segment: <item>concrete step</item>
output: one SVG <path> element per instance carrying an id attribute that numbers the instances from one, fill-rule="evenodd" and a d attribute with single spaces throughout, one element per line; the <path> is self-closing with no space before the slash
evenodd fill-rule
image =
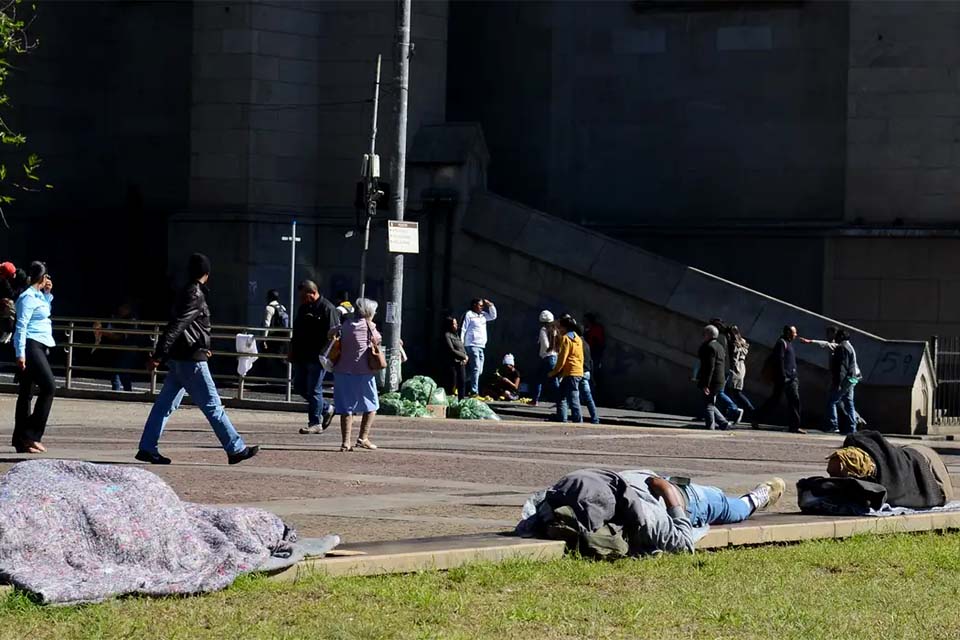
<path id="1" fill-rule="evenodd" d="M 454 536 L 344 545 L 325 558 L 309 558 L 296 565 L 271 576 L 271 580 L 288 581 L 316 572 L 332 575 L 375 575 L 449 569 L 477 562 L 497 562 L 518 558 L 545 561 L 560 557 L 564 551 L 564 544 L 558 541 L 517 538 L 506 532 L 463 536 Z M 960 529 L 960 512 L 930 512 L 903 516 L 873 517 L 837 517 L 813 516 L 796 513 L 761 513 L 742 523 L 714 526 L 696 546 L 700 550 L 822 539 L 844 538 L 864 534 L 881 534 Z"/>

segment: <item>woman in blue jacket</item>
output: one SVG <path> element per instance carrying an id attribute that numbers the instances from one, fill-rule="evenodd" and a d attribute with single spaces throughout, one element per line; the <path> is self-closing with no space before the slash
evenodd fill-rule
<path id="1" fill-rule="evenodd" d="M 16 327 L 14 335 L 15 354 L 19 371 L 19 394 L 16 406 L 15 422 L 12 443 L 18 453 L 39 453 L 47 450 L 41 442 L 52 405 L 55 388 L 55 380 L 48 361 L 49 349 L 55 346 L 51 324 L 52 282 L 44 263 L 33 261 L 28 271 L 29 285 L 20 295 L 16 303 Z M 31 405 L 34 384 L 39 389 L 37 400 L 31 414 Z"/>

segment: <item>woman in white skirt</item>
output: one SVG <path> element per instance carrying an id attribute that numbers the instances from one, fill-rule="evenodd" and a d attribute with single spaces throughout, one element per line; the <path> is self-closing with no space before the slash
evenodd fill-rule
<path id="1" fill-rule="evenodd" d="M 354 446 L 371 450 L 378 448 L 368 438 L 376 412 L 379 408 L 379 399 L 374 372 L 368 364 L 368 355 L 371 345 L 380 345 L 381 337 L 373 320 L 379 304 L 375 301 L 360 297 L 355 303 L 353 312 L 344 317 L 340 328 L 341 352 L 335 367 L 334 402 L 335 412 L 341 416 L 342 451 L 352 451 L 351 440 L 354 415 L 362 415 L 359 437 Z"/>

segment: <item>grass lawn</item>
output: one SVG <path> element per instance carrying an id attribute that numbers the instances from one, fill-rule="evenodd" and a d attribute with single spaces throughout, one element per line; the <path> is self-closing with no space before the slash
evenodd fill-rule
<path id="1" fill-rule="evenodd" d="M 567 558 L 547 563 L 516 562 L 499 565 L 479 565 L 442 573 L 366 578 L 309 577 L 294 584 L 274 584 L 259 578 L 244 578 L 224 592 L 199 597 L 155 599 L 125 598 L 103 604 L 69 608 L 42 608 L 16 593 L 0 601 L 0 638 L 506 638 L 512 640 L 543 638 L 726 638 L 829 639 L 960 638 L 960 534 L 918 534 L 808 542 L 796 545 L 752 548 L 606 563 Z"/>

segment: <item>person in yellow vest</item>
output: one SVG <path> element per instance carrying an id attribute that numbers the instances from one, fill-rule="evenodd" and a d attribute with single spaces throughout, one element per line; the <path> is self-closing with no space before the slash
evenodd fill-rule
<path id="1" fill-rule="evenodd" d="M 560 378 L 560 396 L 557 406 L 557 421 L 567 423 L 568 403 L 572 414 L 572 421 L 576 423 L 582 422 L 582 417 L 579 393 L 580 384 L 584 374 L 584 359 L 583 340 L 578 334 L 576 321 L 568 315 L 563 315 L 558 322 L 562 334 L 560 338 L 556 365 L 548 376 Z"/>

